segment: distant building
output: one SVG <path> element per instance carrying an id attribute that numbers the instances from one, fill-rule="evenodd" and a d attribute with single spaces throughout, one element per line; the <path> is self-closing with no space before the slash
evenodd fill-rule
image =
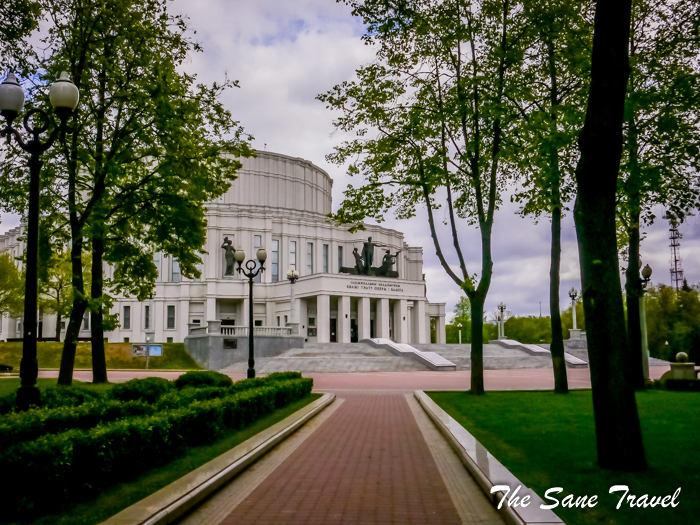
<path id="1" fill-rule="evenodd" d="M 264 271 L 254 287 L 253 323 L 271 333 L 290 325 L 310 342 L 352 342 L 371 337 L 386 337 L 398 342 L 445 343 L 445 303 L 428 303 L 422 268 L 422 247 L 408 247 L 401 232 L 369 224 L 366 231 L 353 234 L 346 227 L 330 224 L 332 179 L 326 172 L 306 160 L 258 150 L 257 158 L 245 159 L 237 179 L 226 194 L 207 206 L 207 239 L 200 278 L 192 280 L 182 277 L 177 260 L 156 252 L 154 258 L 159 274 L 153 298 L 141 302 L 131 298 L 116 297 L 113 313 L 118 313 L 121 327 L 106 334 L 110 342 L 144 342 L 148 332 L 156 342 L 182 342 L 191 328 L 205 325 L 210 321 L 220 321 L 222 327 L 248 326 L 248 280 L 235 275 L 226 275 L 224 238 L 245 249 L 246 259 L 253 259 L 258 248 L 264 246 L 268 255 Z M 398 254 L 391 270 L 398 272 L 398 278 L 340 273 L 341 267 L 352 268 L 356 266 L 353 248 L 361 253 L 369 235 L 378 246 L 374 249 L 374 267 L 380 266 L 386 249 Z M 18 241 L 21 227 L 0 236 L 0 249 L 19 257 L 25 245 Z M 20 319 L 2 318 L 0 339 L 21 337 Z M 44 315 L 40 318 L 42 336 L 51 337 L 55 332 L 55 316 Z M 296 269 L 301 277 L 293 286 L 285 277 L 289 269 Z M 89 318 L 86 314 L 80 337 L 89 338 Z M 295 305 L 291 300 L 291 287 L 294 286 Z M 112 269 L 106 266 L 105 273 L 108 278 Z"/>

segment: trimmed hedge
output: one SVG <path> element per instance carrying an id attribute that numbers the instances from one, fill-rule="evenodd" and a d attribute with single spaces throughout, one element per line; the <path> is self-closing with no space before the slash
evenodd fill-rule
<path id="1" fill-rule="evenodd" d="M 106 398 L 105 393 L 75 386 L 70 387 L 54 387 L 41 390 L 40 396 L 41 408 L 72 407 L 79 406 L 83 404 L 97 401 Z M 15 410 L 16 393 L 12 393 L 0 398 L 0 415 L 9 414 Z"/>
<path id="2" fill-rule="evenodd" d="M 0 450 L 23 441 L 29 441 L 34 440 L 45 434 L 54 434 L 74 429 L 90 429 L 101 423 L 105 423 L 124 418 L 151 415 L 157 410 L 153 406 L 139 401 L 123 402 L 116 400 L 110 400 L 101 402 L 86 403 L 77 407 L 67 407 L 45 408 L 16 413 L 0 419 Z"/>
<path id="3" fill-rule="evenodd" d="M 150 468 L 166 463 L 180 455 L 186 447 L 211 443 L 227 431 L 242 428 L 277 408 L 310 394 L 314 381 L 308 378 L 279 381 L 271 381 L 270 385 L 207 401 L 193 401 L 189 406 L 158 412 L 149 416 L 130 418 L 99 425 L 87 430 L 71 430 L 57 434 L 47 434 L 33 441 L 25 442 L 7 448 L 0 459 L 0 492 L 8 505 L 5 510 L 11 515 L 35 516 L 43 509 L 55 509 L 65 503 L 89 499 L 109 485 L 134 478 Z"/>
<path id="4" fill-rule="evenodd" d="M 664 383 L 664 387 L 668 390 L 677 391 L 696 392 L 700 392 L 700 379 L 667 379 Z"/>
<path id="5" fill-rule="evenodd" d="M 148 378 L 134 379 L 116 385 L 110 389 L 109 396 L 113 399 L 126 402 L 140 400 L 149 403 L 155 403 L 159 398 L 173 389 L 173 383 L 164 378 L 156 377 L 146 377 Z"/>
<path id="6" fill-rule="evenodd" d="M 175 381 L 176 388 L 181 389 L 189 387 L 201 388 L 202 387 L 230 387 L 233 383 L 232 379 L 227 375 L 214 371 L 190 371 L 178 377 Z"/>

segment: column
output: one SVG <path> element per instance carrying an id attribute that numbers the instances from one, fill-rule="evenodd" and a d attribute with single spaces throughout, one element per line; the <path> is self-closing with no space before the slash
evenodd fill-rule
<path id="1" fill-rule="evenodd" d="M 180 300 L 178 306 L 177 311 L 178 318 L 176 326 L 177 328 L 177 334 L 174 338 L 174 342 L 183 342 L 185 337 L 188 335 L 189 311 L 189 299 L 185 300 Z"/>
<path id="2" fill-rule="evenodd" d="M 212 321 L 218 320 L 218 317 L 216 309 L 216 297 L 207 297 L 206 312 L 206 317 L 207 321 L 211 320 Z"/>
<path id="3" fill-rule="evenodd" d="M 268 299 L 265 304 L 266 310 L 266 317 L 265 326 L 277 326 L 276 319 L 276 303 Z"/>
<path id="4" fill-rule="evenodd" d="M 351 343 L 351 325 L 350 314 L 351 304 L 349 296 L 342 296 L 338 298 L 338 317 L 337 321 L 338 339 L 337 339 L 339 343 Z"/>
<path id="5" fill-rule="evenodd" d="M 163 300 L 156 300 L 152 302 L 154 310 L 153 315 L 153 323 L 154 339 L 155 341 L 164 343 L 166 340 L 164 329 L 167 321 L 166 317 L 165 304 Z"/>
<path id="6" fill-rule="evenodd" d="M 445 344 L 446 342 L 445 316 L 441 314 L 438 318 L 437 329 L 436 340 L 437 344 Z"/>
<path id="7" fill-rule="evenodd" d="M 370 297 L 362 297 L 358 299 L 358 340 L 369 339 L 371 336 L 371 325 L 370 321 L 371 309 Z"/>
<path id="8" fill-rule="evenodd" d="M 395 300 L 393 307 L 394 327 L 394 342 L 401 343 L 408 343 L 408 334 L 407 329 L 408 325 L 407 316 L 407 300 Z"/>
<path id="9" fill-rule="evenodd" d="M 375 324 L 378 338 L 389 338 L 389 299 L 383 298 L 377 300 L 376 310 L 376 319 Z"/>
<path id="10" fill-rule="evenodd" d="M 317 343 L 330 343 L 330 295 L 317 295 L 317 317 L 316 321 L 317 327 Z"/>
<path id="11" fill-rule="evenodd" d="M 237 326 L 248 327 L 250 322 L 249 319 L 249 300 L 246 296 L 241 302 L 239 313 L 237 316 L 236 321 Z M 247 282 L 246 285 L 247 288 Z"/>
<path id="12" fill-rule="evenodd" d="M 414 302 L 412 319 L 413 341 L 419 344 L 427 344 L 426 327 L 425 301 L 420 300 Z"/>

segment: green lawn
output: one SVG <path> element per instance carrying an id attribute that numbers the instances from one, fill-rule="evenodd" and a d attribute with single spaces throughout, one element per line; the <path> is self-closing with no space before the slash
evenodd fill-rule
<path id="1" fill-rule="evenodd" d="M 18 378 L 0 378 L 0 397 L 16 392 L 22 381 Z M 71 386 L 78 386 L 82 388 L 87 388 L 91 390 L 102 391 L 112 388 L 116 383 L 97 384 L 95 385 L 89 382 L 82 382 L 74 379 Z M 37 381 L 37 386 L 42 390 L 51 387 L 57 387 L 57 378 L 39 378 Z"/>
<path id="2" fill-rule="evenodd" d="M 153 469 L 129 482 L 116 485 L 102 492 L 98 498 L 89 502 L 69 506 L 62 513 L 46 515 L 31 522 L 35 525 L 90 525 L 100 523 L 113 515 L 166 486 L 184 475 L 208 462 L 297 411 L 319 398 L 322 394 L 310 394 L 309 396 L 274 412 L 242 430 L 233 432 L 211 445 L 190 448 L 187 455 L 161 467 Z M 0 524 L 8 525 L 16 523 L 3 521 L 0 514 Z"/>
<path id="3" fill-rule="evenodd" d="M 162 343 L 164 356 L 158 357 L 150 357 L 149 368 L 158 369 L 180 369 L 187 370 L 200 368 L 185 350 L 184 343 Z M 132 357 L 132 343 L 107 343 L 105 347 L 107 367 L 111 369 L 145 369 L 146 363 L 146 357 Z M 60 364 L 63 343 L 51 342 L 38 342 L 37 347 L 37 357 L 40 368 L 59 368 Z M 0 342 L 0 364 L 13 366 L 15 372 L 19 368 L 22 352 L 22 341 L 18 342 Z M 82 342 L 77 345 L 75 368 L 92 368 L 91 347 L 91 342 Z"/>
<path id="4" fill-rule="evenodd" d="M 700 395 L 696 393 L 650 391 L 637 393 L 637 400 L 649 469 L 643 472 L 610 472 L 597 467 L 591 390 L 578 390 L 566 395 L 556 395 L 550 392 L 528 392 L 522 391 L 494 392 L 478 397 L 462 392 L 427 392 L 435 401 L 471 433 L 520 480 L 544 498 L 544 492 L 550 487 L 562 487 L 565 491 L 557 496 L 561 504 L 553 510 L 569 525 L 590 525 L 597 524 L 634 525 L 675 523 L 680 524 L 699 523 L 700 502 L 697 491 L 700 486 L 700 457 L 697 453 L 700 433 Z M 633 495 L 663 496 L 672 494 L 681 487 L 678 507 L 632 508 L 625 506 L 615 510 L 622 493 L 608 494 L 612 485 L 627 485 Z M 562 500 L 568 494 L 598 496 L 598 505 L 591 509 L 562 508 Z"/>

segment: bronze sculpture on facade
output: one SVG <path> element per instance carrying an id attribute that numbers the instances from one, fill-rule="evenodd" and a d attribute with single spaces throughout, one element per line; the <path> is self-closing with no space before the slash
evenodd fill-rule
<path id="1" fill-rule="evenodd" d="M 355 246 L 352 253 L 355 260 L 355 267 L 341 267 L 340 273 L 344 273 L 356 275 L 366 275 L 388 277 L 398 278 L 398 271 L 392 269 L 401 250 L 392 255 L 390 250 L 386 249 L 383 257 L 381 266 L 377 267 L 373 267 L 374 253 L 375 248 L 379 246 L 386 246 L 381 243 L 372 241 L 372 237 L 369 237 L 367 241 L 363 243 L 361 254 Z"/>
<path id="2" fill-rule="evenodd" d="M 225 252 L 226 268 L 224 274 L 225 276 L 234 275 L 234 259 L 235 249 L 232 242 L 228 237 L 224 237 L 224 241 L 221 247 Z"/>

